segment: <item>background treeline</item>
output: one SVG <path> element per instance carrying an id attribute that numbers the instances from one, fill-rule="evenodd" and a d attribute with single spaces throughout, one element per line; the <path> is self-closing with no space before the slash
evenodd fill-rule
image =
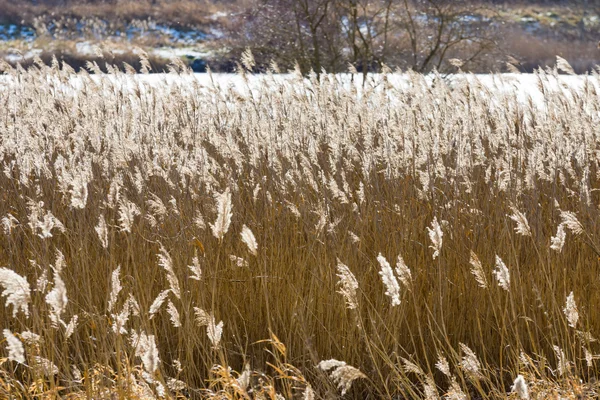
<path id="1" fill-rule="evenodd" d="M 251 48 L 256 58 L 256 71 L 265 71 L 273 60 L 284 72 L 298 65 L 303 73 L 325 70 L 333 72 L 347 71 L 349 63 L 360 72 L 381 71 L 384 66 L 426 72 L 436 69 L 442 72 L 453 72 L 460 68 L 465 71 L 482 72 L 505 70 L 508 59 L 521 71 L 532 71 L 535 67 L 552 65 L 557 54 L 570 61 L 577 73 L 590 70 L 600 59 L 598 40 L 600 36 L 600 0 L 501 1 L 497 0 L 264 0 L 89 0 L 35 0 L 22 1 L 0 0 L 0 22 L 33 26 L 38 30 L 40 25 L 51 26 L 53 21 L 66 18 L 81 20 L 92 17 L 119 27 L 141 21 L 151 21 L 181 30 L 217 30 L 220 34 L 201 44 L 210 54 L 205 60 L 217 71 L 231 71 L 236 69 L 236 62 L 246 48 Z M 76 66 L 78 55 L 68 51 L 56 51 Z M 164 69 L 157 60 L 156 70 Z M 142 47 L 152 46 L 147 43 L 142 43 Z"/>

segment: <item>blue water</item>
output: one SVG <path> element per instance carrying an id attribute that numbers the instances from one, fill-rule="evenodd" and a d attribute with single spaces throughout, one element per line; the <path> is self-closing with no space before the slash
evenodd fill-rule
<path id="1" fill-rule="evenodd" d="M 129 26 L 124 29 L 109 34 L 106 32 L 108 27 L 107 25 L 91 30 L 82 23 L 78 21 L 72 31 L 68 32 L 68 36 L 72 38 L 84 37 L 84 33 L 88 35 L 91 33 L 96 39 L 100 40 L 111 36 L 124 37 L 130 40 L 136 37 L 163 37 L 174 43 L 179 44 L 190 45 L 207 40 L 215 35 L 196 29 L 179 29 L 161 24 L 153 24 L 147 29 L 143 29 L 133 26 Z M 33 41 L 37 36 L 36 32 L 33 28 L 21 25 L 10 24 L 8 25 L 0 25 L 0 41 L 15 40 Z M 57 32 L 57 28 L 54 23 L 50 23 L 47 27 L 48 34 L 53 38 L 65 36 L 63 32 Z"/>
<path id="2" fill-rule="evenodd" d="M 20 26 L 13 24 L 7 25 L 0 25 L 0 40 L 19 40 L 32 41 L 36 38 L 36 33 L 34 29 L 26 26 Z"/>

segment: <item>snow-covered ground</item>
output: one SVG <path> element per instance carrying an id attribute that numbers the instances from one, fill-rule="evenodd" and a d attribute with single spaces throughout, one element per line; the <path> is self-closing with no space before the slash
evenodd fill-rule
<path id="1" fill-rule="evenodd" d="M 432 75 L 406 74 L 394 73 L 389 75 L 375 74 L 368 74 L 364 85 L 362 75 L 340 74 L 330 74 L 320 77 L 328 82 L 341 84 L 340 87 L 359 97 L 366 91 L 388 89 L 391 101 L 397 95 L 411 91 L 410 87 L 416 85 L 431 86 L 442 80 L 453 90 L 462 90 L 466 88 L 487 92 L 497 105 L 501 106 L 504 99 L 516 98 L 521 104 L 530 103 L 542 109 L 549 96 L 558 95 L 571 102 L 577 94 L 583 94 L 587 86 L 587 95 L 600 96 L 600 76 L 578 75 L 524 74 L 457 74 L 444 77 Z M 186 74 L 90 75 L 86 77 L 79 75 L 75 75 L 62 83 L 63 93 L 70 93 L 82 87 L 85 79 L 90 79 L 96 83 L 110 83 L 111 90 L 117 89 L 126 91 L 139 90 L 143 92 L 150 89 L 178 90 L 188 92 L 212 88 L 223 90 L 234 90 L 243 95 L 256 94 L 259 88 L 269 88 L 274 90 L 279 85 L 294 85 L 308 87 L 312 86 L 310 78 L 301 78 L 293 74 L 284 74 L 272 75 L 262 74 L 242 76 L 238 74 L 204 73 Z M 0 91 L 8 86 L 19 84 L 13 77 L 0 75 Z"/>
<path id="2" fill-rule="evenodd" d="M 542 105 L 544 98 L 541 88 L 548 93 L 562 93 L 581 92 L 587 83 L 600 92 L 600 76 L 582 75 L 516 74 L 459 74 L 444 76 L 407 74 L 393 73 L 385 76 L 381 74 L 368 74 L 364 85 L 362 75 L 340 74 L 328 74 L 322 77 L 330 82 L 337 82 L 347 89 L 355 89 L 358 95 L 367 90 L 383 88 L 385 79 L 393 89 L 400 90 L 405 89 L 412 85 L 419 84 L 434 85 L 436 81 L 445 80 L 453 89 L 459 89 L 467 83 L 480 85 L 481 90 L 489 90 L 491 95 L 500 94 L 516 95 L 521 102 L 531 101 Z M 261 86 L 275 83 L 290 84 L 297 84 L 299 78 L 293 74 L 269 75 L 265 74 L 247 75 L 245 79 L 241 75 L 224 73 L 166 74 L 158 73 L 156 74 L 120 75 L 90 75 L 91 79 L 97 82 L 105 80 L 121 85 L 124 89 L 138 87 L 138 84 L 156 88 L 177 86 L 184 90 L 185 88 L 217 86 L 223 88 L 233 88 L 243 91 Z M 80 86 L 83 77 L 74 74 L 69 83 L 76 88 Z M 7 85 L 16 82 L 9 76 L 0 76 L 0 84 Z M 310 85 L 310 78 L 304 78 L 304 82 Z"/>

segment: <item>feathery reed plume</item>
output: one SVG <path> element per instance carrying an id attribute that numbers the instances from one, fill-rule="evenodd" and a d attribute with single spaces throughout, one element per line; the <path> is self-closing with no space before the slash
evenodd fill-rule
<path id="1" fill-rule="evenodd" d="M 67 325 L 63 321 L 62 324 L 65 328 L 65 338 L 68 339 L 71 337 L 75 330 L 77 326 L 78 322 L 78 315 L 73 315 L 71 319 Z"/>
<path id="2" fill-rule="evenodd" d="M 3 230 L 6 235 L 10 235 L 11 234 L 13 229 L 19 225 L 19 221 L 11 214 L 7 214 L 0 222 L 3 228 Z"/>
<path id="3" fill-rule="evenodd" d="M 438 353 L 438 358 L 435 367 L 446 376 L 449 378 L 451 377 L 450 368 L 449 364 L 447 360 L 443 355 L 439 354 Z"/>
<path id="4" fill-rule="evenodd" d="M 593 366 L 594 355 L 584 346 L 583 345 L 584 357 L 585 361 L 586 359 L 586 364 L 588 368 L 592 368 Z"/>
<path id="5" fill-rule="evenodd" d="M 553 349 L 555 353 L 557 360 L 557 371 L 559 376 L 562 376 L 569 372 L 570 368 L 570 363 L 567 358 L 564 352 L 559 346 L 555 345 L 553 345 Z"/>
<path id="6" fill-rule="evenodd" d="M 199 326 L 206 326 L 207 331 L 207 335 L 212 345 L 215 350 L 219 348 L 220 341 L 222 336 L 223 328 L 223 321 L 221 321 L 216 325 L 214 315 L 208 313 L 204 310 L 198 307 L 194 307 L 195 317 L 196 315 L 196 321 Z"/>
<path id="7" fill-rule="evenodd" d="M 572 328 L 576 328 L 577 323 L 579 319 L 579 315 L 576 303 L 574 297 L 574 293 L 571 291 L 566 300 L 566 305 L 563 310 L 569 324 Z"/>
<path id="8" fill-rule="evenodd" d="M 172 391 L 175 392 L 180 392 L 186 389 L 188 386 L 186 383 L 180 380 L 173 378 L 168 378 L 166 383 L 168 388 Z"/>
<path id="9" fill-rule="evenodd" d="M 24 331 L 20 333 L 21 340 L 27 344 L 30 345 L 37 345 L 42 344 L 43 340 L 40 335 L 34 333 L 30 331 Z"/>
<path id="10" fill-rule="evenodd" d="M 24 364 L 25 362 L 24 348 L 22 342 L 8 329 L 4 329 L 3 334 L 7 341 L 7 348 L 9 352 L 8 359 L 19 363 Z"/>
<path id="11" fill-rule="evenodd" d="M 244 258 L 236 256 L 232 254 L 233 255 L 229 255 L 229 259 L 239 268 L 248 267 L 249 265 L 247 261 Z"/>
<path id="12" fill-rule="evenodd" d="M 205 223 L 203 215 L 198 211 L 196 214 L 196 215 L 193 222 L 196 227 L 201 230 L 205 230 L 206 228 L 206 223 Z"/>
<path id="13" fill-rule="evenodd" d="M 44 269 L 41 274 L 36 281 L 36 285 L 34 290 L 41 293 L 44 293 L 49 282 L 48 277 L 48 269 Z"/>
<path id="14" fill-rule="evenodd" d="M 124 198 L 122 198 L 119 202 L 118 219 L 120 224 L 120 228 L 122 232 L 126 232 L 130 233 L 134 222 L 135 217 L 141 214 L 141 212 L 138 206 L 132 202 Z"/>
<path id="15" fill-rule="evenodd" d="M 159 367 L 160 361 L 158 350 L 154 335 L 148 335 L 143 332 L 139 334 L 133 332 L 131 336 L 131 343 L 135 350 L 135 355 L 141 358 L 145 371 L 153 375 Z"/>
<path id="16" fill-rule="evenodd" d="M 22 277 L 10 269 L 2 267 L 0 270 L 0 284 L 4 289 L 1 295 L 2 297 L 6 297 L 6 306 L 11 305 L 13 306 L 13 317 L 15 317 L 20 309 L 24 313 L 26 317 L 29 317 L 29 304 L 31 297 L 31 291 L 30 286 L 26 278 Z"/>
<path id="17" fill-rule="evenodd" d="M 179 300 L 181 297 L 181 292 L 179 282 L 177 277 L 173 269 L 172 261 L 171 257 L 162 244 L 160 246 L 160 252 L 157 256 L 158 260 L 158 264 L 165 270 L 171 291 Z"/>
<path id="18" fill-rule="evenodd" d="M 253 233 L 246 225 L 243 225 L 241 235 L 242 240 L 247 246 L 251 254 L 255 256 L 257 256 L 257 249 L 258 247 L 257 242 Z"/>
<path id="19" fill-rule="evenodd" d="M 566 226 L 562 223 L 558 225 L 556 236 L 551 237 L 551 243 L 550 248 L 558 252 L 561 252 L 564 246 L 566 237 L 566 232 L 564 228 Z"/>
<path id="20" fill-rule="evenodd" d="M 71 182 L 72 187 L 70 191 L 71 196 L 71 200 L 70 207 L 78 209 L 84 209 L 87 203 L 88 195 L 88 189 L 87 187 L 88 183 L 83 176 L 79 175 L 75 177 L 72 183 Z"/>
<path id="21" fill-rule="evenodd" d="M 232 212 L 232 206 L 230 189 L 228 187 L 223 193 L 215 195 L 215 199 L 217 204 L 218 215 L 216 220 L 215 220 L 214 224 L 210 224 L 213 234 L 217 239 L 222 240 L 224 236 L 227 232 L 229 228 L 231 222 Z"/>
<path id="22" fill-rule="evenodd" d="M 432 376 L 428 375 L 426 375 L 423 384 L 423 389 L 424 399 L 427 400 L 438 400 L 439 396 L 437 388 L 435 381 Z"/>
<path id="23" fill-rule="evenodd" d="M 495 268 L 493 272 L 500 287 L 507 291 L 510 291 L 510 273 L 508 268 L 502 260 L 497 254 L 495 257 L 496 264 L 495 262 Z"/>
<path id="24" fill-rule="evenodd" d="M 59 274 L 60 269 L 55 266 L 54 270 L 53 289 L 46 295 L 45 300 L 47 304 L 51 307 L 50 319 L 51 319 L 53 328 L 58 328 L 59 324 L 63 322 L 61 317 L 66 308 L 68 301 L 68 299 L 65 285 Z"/>
<path id="25" fill-rule="evenodd" d="M 488 283 L 483 269 L 482 264 L 477 255 L 471 250 L 470 253 L 470 259 L 471 269 L 470 271 L 475 278 L 478 284 L 478 286 L 485 289 L 488 288 Z"/>
<path id="26" fill-rule="evenodd" d="M 32 365 L 34 370 L 37 374 L 41 374 L 47 377 L 50 377 L 58 374 L 59 370 L 57 366 L 51 361 L 45 358 L 38 356 L 32 356 L 33 361 Z"/>
<path id="27" fill-rule="evenodd" d="M 150 194 L 151 198 L 145 203 L 148 205 L 148 208 L 154 217 L 164 218 L 168 213 L 168 209 L 164 204 L 160 197 L 155 194 Z"/>
<path id="28" fill-rule="evenodd" d="M 561 211 L 560 215 L 562 220 L 561 224 L 565 226 L 575 235 L 581 235 L 584 231 L 583 227 L 576 217 L 575 213 L 568 211 Z"/>
<path id="29" fill-rule="evenodd" d="M 36 234 L 43 239 L 47 239 L 53 237 L 52 230 L 55 228 L 62 232 L 65 232 L 65 229 L 62 223 L 49 211 L 47 211 L 42 220 L 38 220 L 36 224 L 36 228 L 40 231 Z"/>
<path id="30" fill-rule="evenodd" d="M 344 396 L 351 387 L 354 380 L 361 378 L 368 378 L 360 370 L 348 365 L 344 362 L 333 359 L 321 361 L 317 366 L 320 370 L 327 371 L 334 369 L 330 374 L 330 376 L 341 392 L 341 396 Z"/>
<path id="31" fill-rule="evenodd" d="M 250 48 L 246 48 L 242 54 L 241 59 L 242 64 L 247 71 L 251 71 L 254 67 L 256 64 L 254 57 Z"/>
<path id="32" fill-rule="evenodd" d="M 181 325 L 180 316 L 178 311 L 174 304 L 169 299 L 167 306 L 167 311 L 170 317 L 170 319 L 174 327 L 177 328 L 181 327 Z"/>
<path id="33" fill-rule="evenodd" d="M 111 275 L 111 290 L 109 298 L 107 311 L 112 312 L 115 304 L 117 300 L 118 295 L 122 289 L 122 288 L 119 276 L 120 274 L 120 266 L 118 266 Z"/>
<path id="34" fill-rule="evenodd" d="M 447 400 L 467 400 L 468 396 L 463 392 L 455 377 L 452 377 L 448 390 L 444 397 Z"/>
<path id="35" fill-rule="evenodd" d="M 403 370 L 407 373 L 413 373 L 419 376 L 424 376 L 425 374 L 421 367 L 409 360 L 401 357 L 401 359 L 403 363 Z"/>
<path id="36" fill-rule="evenodd" d="M 431 228 L 427 228 L 430 239 L 433 245 L 429 247 L 434 250 L 433 259 L 436 259 L 439 255 L 442 247 L 443 239 L 443 232 L 435 216 L 432 222 Z"/>
<path id="37" fill-rule="evenodd" d="M 344 296 L 346 303 L 348 309 L 356 309 L 358 305 L 357 291 L 359 287 L 358 283 L 354 275 L 350 270 L 349 267 L 344 264 L 338 259 L 337 267 L 336 268 L 338 272 L 337 276 L 339 277 L 338 286 L 339 284 L 340 288 L 338 292 Z"/>
<path id="38" fill-rule="evenodd" d="M 556 66 L 558 70 L 570 75 L 575 75 L 575 72 L 572 67 L 568 62 L 568 61 L 563 58 L 559 56 L 556 56 Z"/>
<path id="39" fill-rule="evenodd" d="M 524 213 L 520 212 L 515 206 L 510 206 L 512 213 L 510 216 L 511 219 L 516 222 L 517 226 L 516 225 L 515 231 L 519 234 L 523 236 L 532 236 L 532 233 L 526 217 Z"/>
<path id="40" fill-rule="evenodd" d="M 460 365 L 471 377 L 475 379 L 479 379 L 482 377 L 481 370 L 481 365 L 475 353 L 466 345 L 462 343 L 459 343 L 460 348 L 464 354 L 461 361 Z"/>
<path id="41" fill-rule="evenodd" d="M 285 203 L 287 208 L 294 217 L 299 220 L 303 217 L 302 216 L 296 205 L 295 205 L 289 201 L 286 200 Z"/>
<path id="42" fill-rule="evenodd" d="M 139 305 L 131 293 L 128 298 L 124 304 L 122 310 L 119 314 L 112 314 L 111 316 L 113 320 L 112 327 L 113 332 L 117 334 L 126 334 L 129 332 L 125 327 L 129 319 L 130 315 L 139 316 L 140 310 Z M 153 315 L 150 315 L 150 320 Z"/>
<path id="43" fill-rule="evenodd" d="M 385 294 L 391 298 L 393 307 L 401 304 L 400 296 L 400 288 L 396 278 L 391 267 L 389 263 L 383 255 L 380 252 L 377 259 L 381 267 L 379 273 L 386 288 Z"/>
<path id="44" fill-rule="evenodd" d="M 245 392 L 247 391 L 248 387 L 250 384 L 251 372 L 250 365 L 246 362 L 244 369 L 244 370 L 236 380 L 239 387 Z"/>
<path id="45" fill-rule="evenodd" d="M 312 386 L 307 386 L 304 391 L 303 396 L 303 400 L 315 400 L 315 395 L 313 389 L 310 387 Z"/>
<path id="46" fill-rule="evenodd" d="M 103 215 L 100 215 L 98 219 L 98 223 L 95 228 L 95 230 L 101 243 L 103 248 L 106 249 L 108 248 L 108 232 L 107 225 L 105 219 Z"/>
<path id="47" fill-rule="evenodd" d="M 166 299 L 168 295 L 168 293 L 172 290 L 168 289 L 160 292 L 155 299 L 151 305 L 148 312 L 149 316 L 149 319 L 152 319 L 155 314 L 159 311 L 162 305 Z"/>
<path id="48" fill-rule="evenodd" d="M 403 259 L 401 255 L 398 255 L 397 260 L 395 271 L 400 281 L 404 286 L 406 288 L 410 291 L 412 286 L 412 274 L 410 269 Z"/>
<path id="49" fill-rule="evenodd" d="M 517 66 L 518 65 L 518 61 L 516 65 L 512 61 L 507 61 L 505 64 L 506 68 L 507 68 L 509 73 L 518 74 L 522 73 L 521 72 Z"/>
<path id="50" fill-rule="evenodd" d="M 200 281 L 202 280 L 202 269 L 198 258 L 197 251 L 198 250 L 195 250 L 195 254 L 193 258 L 192 257 L 192 261 L 191 265 L 188 265 L 189 270 L 192 272 L 192 275 L 188 278 Z"/>
<path id="51" fill-rule="evenodd" d="M 348 234 L 353 244 L 356 244 L 360 242 L 360 238 L 353 232 L 352 231 L 348 231 Z"/>
<path id="52" fill-rule="evenodd" d="M 515 379 L 512 387 L 511 392 L 516 393 L 519 397 L 522 400 L 529 400 L 529 391 L 528 386 L 523 376 L 519 374 Z"/>

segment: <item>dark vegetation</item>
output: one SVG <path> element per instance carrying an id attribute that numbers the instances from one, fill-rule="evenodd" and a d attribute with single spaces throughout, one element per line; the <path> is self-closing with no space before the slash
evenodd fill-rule
<path id="1" fill-rule="evenodd" d="M 33 46 L 44 50 L 39 57 L 50 60 L 54 54 L 79 69 L 91 56 L 74 50 L 74 43 L 82 40 L 119 46 L 117 60 L 138 58 L 132 50 L 136 45 L 148 51 L 160 47 L 200 46 L 208 54 L 200 60 L 188 57 L 184 61 L 199 71 L 208 63 L 216 71 L 232 71 L 245 48 L 252 48 L 257 64 L 256 71 L 265 71 L 274 60 L 283 72 L 293 68 L 297 63 L 303 73 L 325 70 L 333 72 L 347 71 L 349 63 L 360 72 L 381 71 L 384 66 L 426 72 L 436 69 L 446 73 L 460 70 L 476 72 L 505 71 L 508 58 L 522 71 L 530 72 L 536 67 L 553 65 L 556 54 L 567 59 L 578 73 L 589 71 L 600 59 L 600 1 L 583 0 L 575 1 L 357 0 L 93 0 L 84 1 L 56 0 L 22 1 L 0 0 L 0 40 L 7 40 L 6 32 L 9 26 L 23 30 L 22 39 L 30 43 L 26 46 L 0 43 L 0 54 L 7 54 L 16 47 L 25 53 Z M 155 71 L 164 71 L 170 60 L 157 56 L 154 61 Z M 31 64 L 34 57 L 24 57 L 21 61 L 13 57 L 11 63 Z"/>

